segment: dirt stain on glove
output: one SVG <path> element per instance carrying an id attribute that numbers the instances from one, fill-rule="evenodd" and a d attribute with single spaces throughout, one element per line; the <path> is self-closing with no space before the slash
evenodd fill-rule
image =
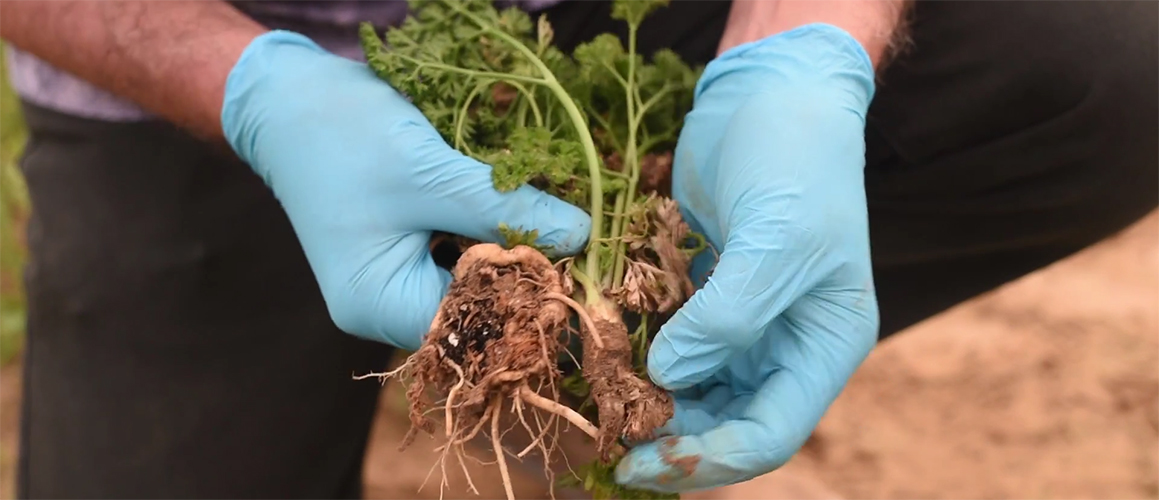
<path id="1" fill-rule="evenodd" d="M 674 452 L 674 448 L 679 442 L 679 438 L 675 437 L 670 437 L 663 440 L 660 445 L 659 450 L 662 461 L 669 466 L 670 471 L 658 476 L 657 481 L 660 484 L 666 484 L 692 476 L 695 472 L 701 459 L 699 455 L 680 456 Z"/>

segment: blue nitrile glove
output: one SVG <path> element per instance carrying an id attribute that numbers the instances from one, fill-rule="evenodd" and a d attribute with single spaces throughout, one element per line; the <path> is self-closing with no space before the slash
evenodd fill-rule
<path id="1" fill-rule="evenodd" d="M 222 127 L 231 146 L 265 181 L 282 204 L 303 247 L 336 326 L 351 334 L 409 349 L 418 349 L 452 277 L 436 266 L 428 250 L 432 231 L 438 230 L 486 241 L 500 241 L 499 225 L 539 231 L 540 242 L 566 255 L 580 250 L 586 242 L 590 219 L 581 209 L 527 186 L 506 194 L 493 189 L 490 167 L 451 149 L 417 108 L 363 64 L 333 55 L 301 35 L 276 30 L 254 39 L 228 76 L 222 114 Z"/>
<path id="2" fill-rule="evenodd" d="M 722 486 L 750 479 L 780 467 L 799 449 L 845 384 L 876 343 L 878 318 L 870 259 L 866 198 L 863 185 L 865 117 L 874 89 L 870 59 L 853 37 L 833 26 L 813 24 L 734 48 L 709 64 L 696 90 L 695 104 L 678 141 L 674 166 L 674 193 L 695 230 L 703 232 L 721 255 L 706 284 L 663 326 L 649 353 L 648 368 L 653 381 L 676 393 L 677 413 L 661 432 L 676 435 L 634 448 L 615 471 L 619 483 L 661 491 L 688 491 Z M 693 279 L 699 281 L 708 273 L 714 256 L 708 253 L 695 261 Z"/>

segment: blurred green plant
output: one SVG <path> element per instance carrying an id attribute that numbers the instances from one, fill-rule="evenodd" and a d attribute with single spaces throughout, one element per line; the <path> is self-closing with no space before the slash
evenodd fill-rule
<path id="1" fill-rule="evenodd" d="M 30 204 L 23 178 L 17 166 L 17 162 L 23 150 L 27 136 L 18 98 L 9 85 L 6 61 L 3 54 L 3 45 L 0 43 L 0 366 L 5 366 L 18 356 L 23 346 L 26 312 L 22 273 L 27 254 L 24 236 L 24 229 L 30 209 Z"/>

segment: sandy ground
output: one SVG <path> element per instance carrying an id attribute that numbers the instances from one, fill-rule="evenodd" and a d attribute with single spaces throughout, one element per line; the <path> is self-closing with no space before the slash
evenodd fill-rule
<path id="1" fill-rule="evenodd" d="M 877 348 L 821 423 L 812 441 L 784 469 L 743 484 L 688 496 L 696 499 L 858 498 L 1159 498 L 1159 216 L 1153 215 L 1130 230 L 1090 250 L 923 323 Z M 397 384 L 387 387 L 366 468 L 367 495 L 372 498 L 439 498 L 438 471 L 419 489 L 436 458 L 433 441 L 422 441 L 403 453 L 395 449 L 405 430 Z M 19 398 L 18 366 L 0 372 L 0 476 L 3 498 L 11 498 L 11 475 Z M 548 493 L 534 463 L 514 469 L 517 498 L 543 498 Z M 495 469 L 468 463 L 482 499 L 503 497 Z M 471 498 L 456 464 L 451 464 L 447 498 Z M 558 498 L 575 497 L 574 492 L 557 491 Z M 488 451 L 482 447 L 476 455 L 485 459 Z"/>

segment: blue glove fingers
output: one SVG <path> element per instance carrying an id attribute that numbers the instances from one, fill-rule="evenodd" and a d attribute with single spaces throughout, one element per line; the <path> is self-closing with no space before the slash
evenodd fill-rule
<path id="1" fill-rule="evenodd" d="M 490 168 L 472 161 L 476 166 L 460 172 L 456 183 L 447 185 L 453 192 L 439 195 L 463 208 L 456 217 L 446 217 L 437 229 L 489 242 L 501 243 L 505 240 L 498 229 L 502 223 L 510 228 L 525 231 L 537 231 L 537 244 L 549 247 L 546 253 L 553 257 L 572 255 L 582 250 L 589 237 L 591 221 L 589 214 L 577 207 L 527 185 L 509 193 L 501 193 L 495 190 L 491 182 Z"/>
<path id="2" fill-rule="evenodd" d="M 418 165 L 411 180 L 425 197 L 438 201 L 429 213 L 419 214 L 415 221 L 423 227 L 415 229 L 438 230 L 465 236 L 482 241 L 500 243 L 504 240 L 499 231 L 500 224 L 524 231 L 538 231 L 537 243 L 550 247 L 554 254 L 570 255 L 580 251 L 586 243 L 591 223 L 589 215 L 579 208 L 527 185 L 511 192 L 501 193 L 494 188 L 490 167 L 453 149 L 424 121 L 422 126 L 406 127 L 407 149 L 403 154 L 414 159 L 409 164 Z"/>
<path id="3" fill-rule="evenodd" d="M 780 370 L 775 372 L 766 385 L 754 394 L 740 396 L 722 405 L 716 417 L 719 423 L 713 426 L 705 419 L 694 420 L 685 416 L 680 422 L 681 430 L 701 431 L 697 434 L 666 438 L 633 449 L 617 467 L 616 481 L 629 486 L 666 492 L 681 492 L 718 487 L 745 481 L 774 470 L 784 464 L 803 443 L 816 421 L 808 422 L 815 414 L 812 408 L 799 408 L 800 404 L 808 404 L 811 392 L 801 386 L 791 371 Z"/>
<path id="4" fill-rule="evenodd" d="M 740 395 L 720 406 L 715 418 L 722 422 L 714 427 L 702 411 L 692 407 L 677 415 L 669 427 L 688 434 L 679 438 L 668 438 L 633 449 L 617 468 L 617 481 L 631 486 L 664 491 L 685 491 L 723 486 L 747 480 L 772 471 L 786 463 L 803 444 L 854 371 L 866 357 L 876 342 L 876 307 L 872 298 L 858 292 L 820 300 L 810 296 L 795 303 L 788 312 L 795 318 L 804 318 L 798 323 L 777 320 L 760 342 L 769 344 L 755 350 L 775 354 L 752 361 L 756 369 L 751 378 L 764 381 L 751 396 Z"/>
<path id="5" fill-rule="evenodd" d="M 876 344 L 878 323 L 876 300 L 871 285 L 867 288 L 816 292 L 805 297 L 793 304 L 786 313 L 787 319 L 776 321 L 762 342 L 768 343 L 765 351 L 773 355 L 753 360 L 756 366 L 752 374 L 757 380 L 764 380 L 750 405 L 741 414 L 731 414 L 726 407 L 724 418 L 754 418 L 802 442 L 814 428 L 826 410 Z"/>
<path id="6" fill-rule="evenodd" d="M 792 245 L 799 239 L 779 229 L 782 221 L 753 214 L 751 222 L 744 227 L 735 228 L 716 267 L 703 288 L 694 294 L 661 329 L 650 348 L 648 359 L 648 371 L 653 381 L 669 390 L 682 389 L 703 381 L 715 373 L 734 355 L 747 349 L 758 339 L 772 320 L 810 284 L 806 282 L 813 273 L 806 272 L 812 267 L 801 261 L 802 255 L 786 256 L 782 243 Z"/>
<path id="7" fill-rule="evenodd" d="M 716 416 L 716 411 L 711 405 L 696 401 L 683 401 L 677 400 L 674 405 L 675 409 L 673 418 L 655 432 L 657 436 L 680 436 L 700 433 L 719 425 L 720 421 Z"/>
<path id="8" fill-rule="evenodd" d="M 698 434 L 719 424 L 721 420 L 718 416 L 722 408 L 726 406 L 734 397 L 733 391 L 729 387 L 721 385 L 714 387 L 702 397 L 693 399 L 683 398 L 677 394 L 674 403 L 674 416 L 663 426 L 656 430 L 656 435 L 660 436 Z"/>
<path id="9" fill-rule="evenodd" d="M 353 262 L 367 262 L 363 267 L 346 272 L 323 273 L 322 276 L 350 276 L 349 281 L 338 283 L 320 282 L 332 318 L 341 330 L 360 337 L 385 342 L 407 350 L 417 350 L 429 328 L 451 281 L 450 273 L 436 266 L 428 251 L 429 233 L 410 233 L 395 240 L 383 242 L 380 246 L 366 250 L 375 254 L 352 257 Z"/>
<path id="10" fill-rule="evenodd" d="M 753 395 L 739 397 L 725 405 L 716 416 L 717 426 L 702 415 L 681 415 L 680 430 L 700 430 L 699 434 L 688 434 L 681 437 L 670 437 L 632 449 L 615 471 L 617 482 L 634 487 L 666 492 L 680 492 L 719 487 L 745 481 L 775 470 L 787 462 L 806 440 L 835 393 L 835 384 L 828 380 L 813 380 L 808 372 L 782 370 L 776 372 L 762 389 Z"/>
<path id="11" fill-rule="evenodd" d="M 750 347 L 773 319 L 790 304 L 843 264 L 843 257 L 828 247 L 841 248 L 846 233 L 860 221 L 850 219 L 861 206 L 863 141 L 859 139 L 864 123 L 859 115 L 828 103 L 846 95 L 828 88 L 802 88 L 791 97 L 765 92 L 748 97 L 743 108 L 735 111 L 718 146 L 701 146 L 699 153 L 719 172 L 712 190 L 721 227 L 726 228 L 724 246 L 719 263 L 704 285 L 662 329 L 650 352 L 648 366 L 654 381 L 671 390 L 701 382 L 721 368 L 731 356 Z M 685 185 L 692 213 L 696 211 L 695 190 Z M 832 132 L 838 140 L 818 142 Z M 792 118 L 769 122 L 769 115 Z M 691 156 L 695 146 L 689 145 L 682 150 Z M 835 174 L 834 168 L 847 169 Z M 689 173 L 698 169 L 685 167 Z"/>
<path id="12" fill-rule="evenodd" d="M 717 487 L 754 478 L 782 466 L 800 447 L 876 340 L 876 305 L 873 299 L 864 204 L 864 116 L 873 92 L 872 67 L 853 37 L 831 26 L 811 25 L 730 50 L 711 64 L 697 86 L 697 102 L 679 142 L 673 191 L 714 243 L 724 243 L 719 263 L 705 285 L 662 329 L 649 354 L 649 371 L 655 381 L 668 388 L 727 386 L 735 396 L 710 415 L 706 404 L 688 405 L 667 427 L 679 436 L 634 448 L 617 468 L 617 480 L 631 486 L 674 492 Z"/>
<path id="13" fill-rule="evenodd" d="M 632 487 L 664 492 L 686 492 L 718 487 L 750 479 L 774 468 L 780 458 L 789 456 L 784 451 L 769 445 L 779 442 L 767 428 L 757 422 L 739 420 L 726 422 L 704 434 L 665 438 L 633 449 L 617 466 L 615 473 L 617 483 Z"/>

